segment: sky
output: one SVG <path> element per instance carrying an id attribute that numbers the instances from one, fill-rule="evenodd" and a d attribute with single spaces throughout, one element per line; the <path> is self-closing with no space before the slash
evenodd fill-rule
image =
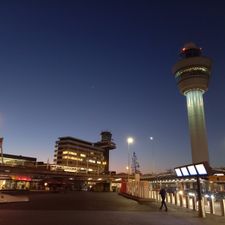
<path id="1" fill-rule="evenodd" d="M 193 42 L 203 49 L 203 54 L 213 59 L 213 66 L 209 89 L 204 95 L 205 113 L 211 167 L 225 166 L 225 66 L 224 62 L 225 56 L 225 5 L 221 0 L 209 1 L 179 1 L 109 0 L 105 1 L 93 0 L 60 1 L 54 0 L 21 1 L 0 0 L 0 136 L 4 137 L 3 149 L 4 153 L 36 157 L 40 161 L 53 160 L 55 140 L 62 136 L 71 136 L 92 142 L 100 141 L 100 132 L 109 130 L 118 148 L 110 152 L 110 170 L 125 173 L 128 159 L 128 150 L 127 137 L 134 137 L 134 143 L 129 146 L 130 152 L 136 152 L 142 173 L 159 172 L 192 162 L 185 97 L 179 93 L 172 71 L 173 65 L 180 59 L 179 52 L 185 43 Z"/>

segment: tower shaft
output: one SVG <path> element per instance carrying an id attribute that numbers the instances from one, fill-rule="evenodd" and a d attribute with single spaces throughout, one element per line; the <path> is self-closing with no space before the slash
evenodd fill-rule
<path id="1" fill-rule="evenodd" d="M 187 107 L 188 119 L 190 135 L 191 142 L 192 156 L 192 161 L 193 163 L 197 163 L 201 161 L 209 161 L 208 150 L 207 135 L 206 130 L 205 119 L 204 110 L 203 93 L 205 93 L 201 90 L 191 90 L 186 93 L 185 94 L 187 102 Z"/>

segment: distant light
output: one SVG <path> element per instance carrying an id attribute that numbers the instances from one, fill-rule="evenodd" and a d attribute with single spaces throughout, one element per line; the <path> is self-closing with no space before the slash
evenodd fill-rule
<path id="1" fill-rule="evenodd" d="M 213 174 L 216 176 L 224 176 L 224 173 L 215 173 L 217 174 Z"/>
<path id="2" fill-rule="evenodd" d="M 128 137 L 127 140 L 128 144 L 132 144 L 134 141 L 135 140 L 131 137 Z"/>
<path id="3" fill-rule="evenodd" d="M 185 51 L 186 49 L 187 48 L 182 48 L 182 51 Z"/>
<path id="4" fill-rule="evenodd" d="M 183 191 L 181 189 L 178 193 L 181 195 L 183 195 Z"/>
<path id="5" fill-rule="evenodd" d="M 153 140 L 155 138 L 151 137 L 150 136 L 150 140 Z"/>
<path id="6" fill-rule="evenodd" d="M 195 193 L 193 192 L 191 192 L 187 194 L 190 195 L 188 196 L 195 197 Z"/>
<path id="7" fill-rule="evenodd" d="M 119 178 L 115 179 L 115 181 L 120 181 L 121 179 L 122 178 Z"/>
<path id="8" fill-rule="evenodd" d="M 44 186 L 47 186 L 49 184 L 46 182 L 45 181 Z"/>

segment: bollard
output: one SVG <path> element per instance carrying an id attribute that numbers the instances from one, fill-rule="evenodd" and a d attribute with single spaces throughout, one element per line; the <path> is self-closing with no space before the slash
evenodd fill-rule
<path id="1" fill-rule="evenodd" d="M 178 205 L 178 194 L 176 192 L 174 197 L 175 199 L 175 205 Z"/>
<path id="2" fill-rule="evenodd" d="M 211 214 L 215 214 L 215 206 L 214 201 L 211 197 L 210 200 L 210 212 Z"/>
<path id="3" fill-rule="evenodd" d="M 189 208 L 189 201 L 190 199 L 188 195 L 186 197 L 186 208 L 190 209 Z"/>
<path id="4" fill-rule="evenodd" d="M 225 216 L 225 199 L 222 199 L 220 203 L 221 209 L 221 216 Z"/>
<path id="5" fill-rule="evenodd" d="M 166 202 L 169 202 L 169 195 L 167 193 L 166 198 Z"/>
<path id="6" fill-rule="evenodd" d="M 156 200 L 159 201 L 160 201 L 160 196 L 157 190 L 156 193 Z"/>
<path id="7" fill-rule="evenodd" d="M 195 212 L 196 210 L 196 198 L 194 197 L 192 197 L 192 208 Z"/>
<path id="8" fill-rule="evenodd" d="M 199 215 L 202 215 L 199 217 L 205 218 L 206 216 L 204 202 L 204 198 L 202 198 L 199 202 L 200 205 L 201 203 L 201 208 L 200 206 L 198 210 L 201 210 L 201 212 L 199 212 Z"/>
<path id="9" fill-rule="evenodd" d="M 171 193 L 169 194 L 170 198 L 170 203 L 173 204 L 173 193 Z"/>
<path id="10" fill-rule="evenodd" d="M 180 205 L 180 207 L 183 207 L 183 196 L 181 195 L 179 195 Z"/>

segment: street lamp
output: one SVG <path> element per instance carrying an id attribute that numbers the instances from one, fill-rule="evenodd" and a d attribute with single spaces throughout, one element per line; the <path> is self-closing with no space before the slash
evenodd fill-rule
<path id="1" fill-rule="evenodd" d="M 152 153 L 151 155 L 152 159 L 151 157 L 152 166 L 151 164 L 152 170 L 152 174 L 154 171 L 154 150 L 153 145 L 152 143 L 151 149 Z M 154 137 L 150 136 L 149 138 L 151 142 L 154 141 Z"/>
<path id="2" fill-rule="evenodd" d="M 131 145 L 134 141 L 135 140 L 131 137 L 129 137 L 127 138 L 128 148 L 128 179 L 129 181 L 130 169 L 130 143 Z"/>

